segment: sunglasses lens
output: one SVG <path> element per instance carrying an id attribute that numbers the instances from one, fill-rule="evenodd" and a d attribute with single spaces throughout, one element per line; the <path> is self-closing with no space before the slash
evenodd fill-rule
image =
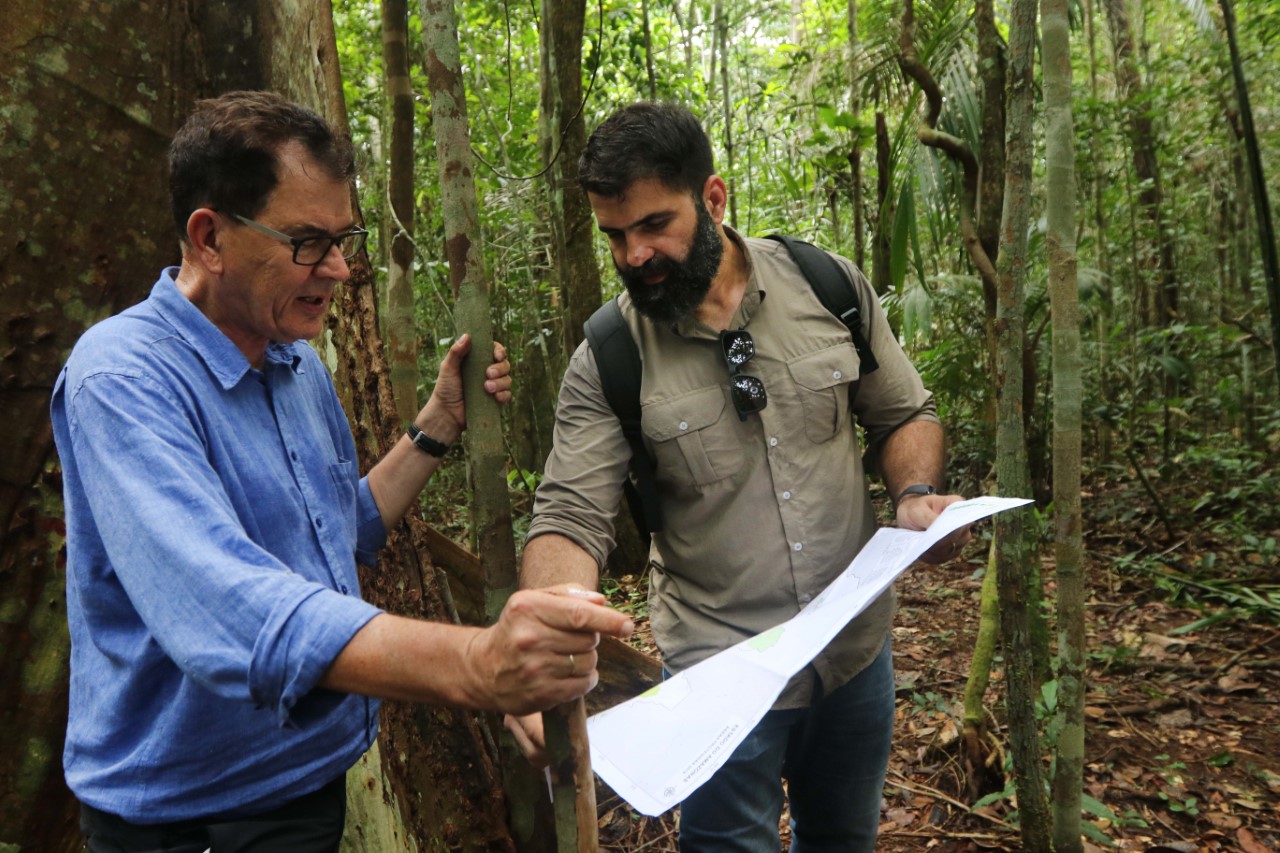
<path id="1" fill-rule="evenodd" d="M 767 397 L 763 383 L 759 378 L 745 375 L 740 375 L 732 378 L 730 383 L 731 397 L 735 408 L 740 416 L 759 412 L 767 406 Z"/>
<path id="2" fill-rule="evenodd" d="M 754 357 L 755 353 L 753 340 L 750 334 L 742 329 L 735 331 L 725 331 L 721 333 L 721 342 L 725 359 L 732 372 L 739 369 Z"/>

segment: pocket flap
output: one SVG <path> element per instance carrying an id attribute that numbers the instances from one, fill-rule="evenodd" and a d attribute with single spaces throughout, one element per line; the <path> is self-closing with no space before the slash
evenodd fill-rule
<path id="1" fill-rule="evenodd" d="M 843 343 L 798 358 L 788 363 L 788 367 L 793 378 L 798 385 L 812 391 L 819 391 L 856 381 L 859 377 L 860 363 L 853 345 Z"/>
<path id="2" fill-rule="evenodd" d="M 701 429 L 718 421 L 726 407 L 726 389 L 720 386 L 711 386 L 690 392 L 673 399 L 644 406 L 642 413 L 642 432 L 654 441 L 665 441 Z"/>

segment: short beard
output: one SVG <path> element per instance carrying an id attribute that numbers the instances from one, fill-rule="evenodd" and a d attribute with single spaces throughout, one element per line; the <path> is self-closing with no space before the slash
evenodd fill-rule
<path id="1" fill-rule="evenodd" d="M 723 254 L 723 244 L 716 226 L 700 197 L 695 199 L 697 221 L 694 237 L 683 261 L 655 256 L 638 268 L 624 269 L 615 262 L 615 267 L 637 311 L 654 322 L 669 324 L 691 316 L 704 300 L 720 267 Z M 644 278 L 665 273 L 666 277 L 658 284 L 646 284 Z"/>

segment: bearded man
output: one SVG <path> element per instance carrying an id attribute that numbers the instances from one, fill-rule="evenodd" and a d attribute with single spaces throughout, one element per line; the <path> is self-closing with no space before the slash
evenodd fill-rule
<path id="1" fill-rule="evenodd" d="M 645 448 L 653 462 L 663 528 L 652 537 L 650 611 L 653 633 L 668 672 L 680 671 L 796 615 L 845 569 L 876 529 L 854 420 L 864 429 L 902 528 L 923 529 L 959 495 L 943 495 L 944 438 L 931 395 L 898 345 L 868 281 L 848 260 L 837 258 L 864 305 L 862 331 L 880 365 L 864 371 L 849 327 L 825 308 L 783 244 L 743 237 L 723 223 L 728 189 L 714 168 L 710 144 L 698 120 L 684 107 L 644 102 L 625 107 L 595 129 L 580 161 L 579 176 L 626 290 L 618 305 L 641 356 L 641 426 Z M 681 805 L 681 851 L 777 851 L 786 778 L 795 853 L 873 850 L 892 731 L 894 690 L 890 642 L 894 597 L 890 589 L 855 619 L 784 690 L 775 705 L 719 771 Z M 537 588 L 572 582 L 592 588 L 615 541 L 613 527 L 632 451 L 602 390 L 601 369 L 585 342 L 572 358 L 560 392 L 554 444 L 536 500 L 522 563 L 522 586 Z M 542 741 L 538 715 L 507 720 L 528 754 L 536 758 Z M 935 563 L 954 555 L 970 534 L 963 528 L 935 545 L 924 558 Z"/>

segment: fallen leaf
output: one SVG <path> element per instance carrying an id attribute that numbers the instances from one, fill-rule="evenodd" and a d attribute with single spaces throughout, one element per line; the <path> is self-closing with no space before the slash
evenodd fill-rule
<path id="1" fill-rule="evenodd" d="M 1230 830 L 1239 828 L 1242 824 L 1242 820 L 1233 814 L 1218 812 L 1207 812 L 1203 815 L 1208 821 L 1218 828 Z"/>
<path id="2" fill-rule="evenodd" d="M 1186 708 L 1181 708 L 1166 714 L 1161 714 L 1156 717 L 1156 721 L 1159 726 L 1166 728 L 1181 729 L 1185 729 L 1191 726 L 1192 722 L 1192 715 L 1190 710 Z"/>
<path id="3" fill-rule="evenodd" d="M 1248 829 L 1242 827 L 1238 829 L 1236 834 L 1238 842 L 1245 853 L 1275 853 L 1270 848 L 1260 843 L 1256 839 Z"/>
<path id="4" fill-rule="evenodd" d="M 1234 693 L 1252 691 L 1260 687 L 1259 682 L 1252 682 L 1247 680 L 1249 673 L 1244 667 L 1236 666 L 1218 679 L 1217 686 L 1224 693 Z"/>

